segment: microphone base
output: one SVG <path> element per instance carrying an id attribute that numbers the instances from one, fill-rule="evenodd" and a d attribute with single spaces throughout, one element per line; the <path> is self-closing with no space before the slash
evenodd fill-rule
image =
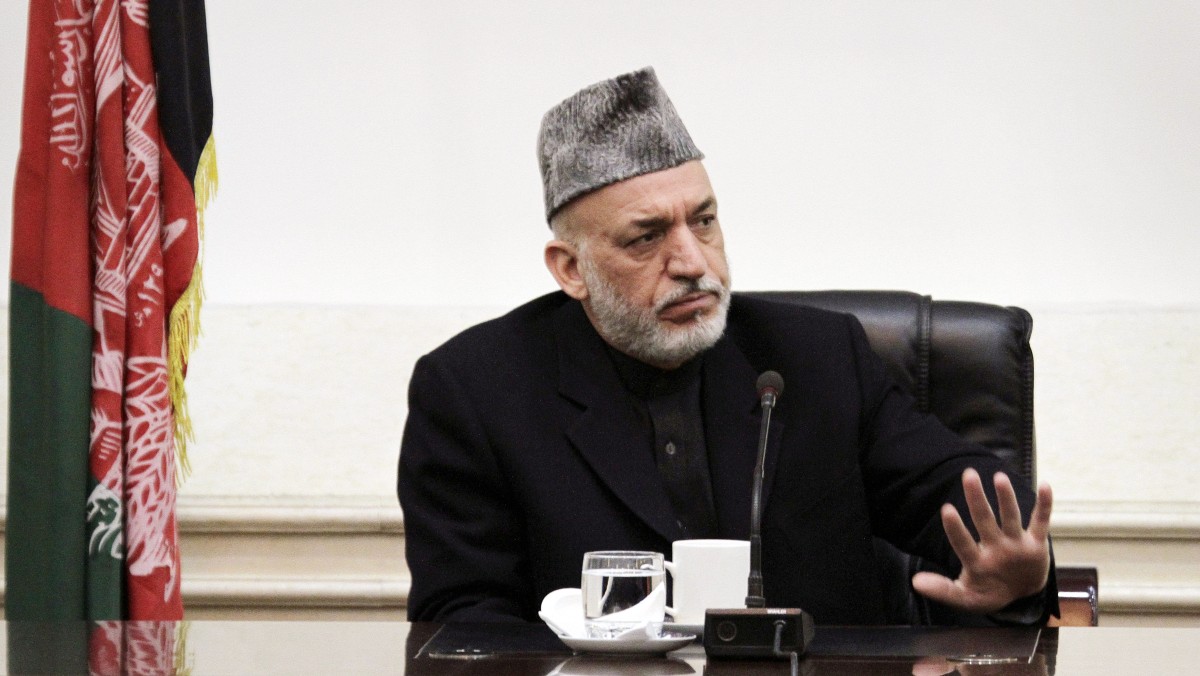
<path id="1" fill-rule="evenodd" d="M 813 638 L 814 628 L 812 617 L 799 608 L 744 608 L 740 609 L 711 609 L 706 612 L 703 643 L 707 657 L 761 659 L 789 659 L 792 653 L 804 654 Z M 780 622 L 783 626 L 777 651 L 776 638 Z"/>

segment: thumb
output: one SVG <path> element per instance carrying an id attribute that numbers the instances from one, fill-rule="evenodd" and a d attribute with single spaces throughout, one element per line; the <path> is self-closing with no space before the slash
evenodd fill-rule
<path id="1" fill-rule="evenodd" d="M 913 589 L 918 593 L 930 599 L 955 606 L 962 592 L 952 580 L 942 575 L 930 572 L 917 572 L 912 579 Z"/>

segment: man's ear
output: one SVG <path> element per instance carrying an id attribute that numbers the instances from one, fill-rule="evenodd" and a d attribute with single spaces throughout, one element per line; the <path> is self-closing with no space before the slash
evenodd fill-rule
<path id="1" fill-rule="evenodd" d="M 588 292 L 579 269 L 578 252 L 574 246 L 562 240 L 556 239 L 547 243 L 544 250 L 544 261 L 547 268 L 563 291 L 574 299 L 582 301 L 588 297 Z"/>

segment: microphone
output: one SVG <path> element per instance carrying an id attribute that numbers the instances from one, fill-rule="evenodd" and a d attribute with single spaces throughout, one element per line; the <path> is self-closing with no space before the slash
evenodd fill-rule
<path id="1" fill-rule="evenodd" d="M 765 408 L 769 406 L 773 408 L 777 400 L 782 394 L 784 387 L 784 382 L 782 376 L 773 370 L 769 370 L 762 373 L 758 378 L 756 382 L 756 388 L 759 394 L 761 405 Z"/>
<path id="2" fill-rule="evenodd" d="M 757 457 L 753 479 L 750 533 L 750 569 L 746 602 L 746 608 L 763 608 L 766 604 L 763 595 L 763 584 L 761 570 L 761 535 L 762 487 L 765 471 L 765 459 L 771 413 L 783 390 L 784 385 L 782 377 L 775 371 L 769 369 L 759 376 L 756 383 L 762 413 L 760 423 Z"/>
<path id="3" fill-rule="evenodd" d="M 765 469 L 765 460 L 771 414 L 784 389 L 783 379 L 777 372 L 769 370 L 760 375 L 756 383 L 761 409 L 760 426 L 751 500 L 750 547 L 750 569 L 745 609 L 710 609 L 706 611 L 703 641 L 706 654 L 711 657 L 744 658 L 791 658 L 792 672 L 796 673 L 798 656 L 806 651 L 814 633 L 813 620 L 809 614 L 798 608 L 767 608 L 763 590 L 761 538 L 762 496 Z"/>

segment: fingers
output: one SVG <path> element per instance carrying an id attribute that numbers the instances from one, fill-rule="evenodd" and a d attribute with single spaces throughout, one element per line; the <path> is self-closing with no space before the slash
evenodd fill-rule
<path id="1" fill-rule="evenodd" d="M 952 505 L 948 504 L 942 506 L 941 517 L 945 533 L 952 548 L 962 564 L 967 567 L 971 565 L 978 559 L 978 545 L 964 523 L 956 508 Z"/>
<path id="2" fill-rule="evenodd" d="M 992 539 L 1000 535 L 1000 529 L 983 488 L 981 479 L 975 470 L 969 468 L 963 472 L 962 481 L 967 506 L 972 520 L 981 540 Z"/>
<path id="3" fill-rule="evenodd" d="M 1050 485 L 1044 482 L 1039 485 L 1035 505 L 1031 515 L 1029 529 L 1030 535 L 1040 542 L 1048 539 L 1050 520 L 1053 504 L 1053 497 Z"/>
<path id="4" fill-rule="evenodd" d="M 1011 537 L 1019 537 L 1023 531 L 1020 509 L 1014 489 L 1008 476 L 1002 472 L 997 472 L 993 478 L 1000 515 L 1000 524 L 1004 533 Z"/>

